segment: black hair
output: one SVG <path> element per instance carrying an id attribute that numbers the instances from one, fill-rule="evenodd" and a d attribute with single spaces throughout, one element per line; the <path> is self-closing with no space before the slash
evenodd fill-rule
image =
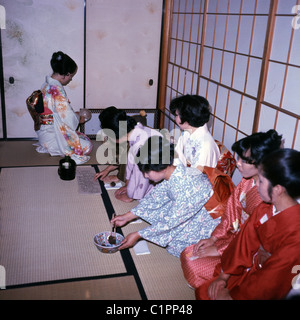
<path id="1" fill-rule="evenodd" d="M 174 152 L 175 148 L 174 144 L 170 143 L 170 141 L 160 136 L 151 136 L 139 150 L 137 154 L 138 161 L 137 163 L 139 168 L 142 173 L 146 173 L 150 171 L 154 171 L 159 172 L 165 169 L 169 166 L 173 164 L 174 158 Z"/>
<path id="2" fill-rule="evenodd" d="M 170 104 L 170 110 L 173 115 L 176 115 L 176 110 L 180 118 L 181 122 L 182 123 L 186 122 L 190 125 L 194 127 L 201 127 L 209 121 L 210 115 L 210 110 L 208 101 L 204 97 L 197 95 L 192 95 L 186 94 L 188 95 L 181 96 L 173 99 Z"/>
<path id="3" fill-rule="evenodd" d="M 66 54 L 61 51 L 60 51 L 53 53 L 52 58 L 50 62 L 53 72 L 62 75 L 73 74 L 77 69 L 77 65 L 73 59 L 71 58 Z"/>
<path id="4" fill-rule="evenodd" d="M 253 164 L 257 167 L 262 160 L 264 156 L 265 156 L 271 152 L 280 148 L 282 143 L 282 136 L 277 134 L 276 130 L 272 129 L 266 132 L 258 132 L 237 141 L 232 145 L 232 150 L 238 154 L 238 156 L 248 163 Z M 250 154 L 248 157 L 245 155 L 248 150 L 250 150 Z"/>
<path id="5" fill-rule="evenodd" d="M 135 119 L 129 116 L 127 116 L 126 112 L 124 110 L 120 110 L 113 106 L 107 108 L 100 113 L 99 118 L 101 124 L 101 128 L 104 129 L 108 129 L 112 130 L 115 134 L 117 140 L 127 134 L 131 131 L 133 130 L 137 123 Z M 122 121 L 126 121 L 127 123 L 126 129 L 125 133 L 120 131 L 120 126 L 119 122 Z"/>
<path id="6" fill-rule="evenodd" d="M 260 169 L 262 170 L 262 175 L 271 183 L 272 187 L 279 185 L 283 186 L 290 197 L 296 199 L 300 197 L 300 152 L 293 149 L 284 148 L 286 149 L 280 149 L 272 152 L 266 156 L 265 156 L 260 165 Z"/>

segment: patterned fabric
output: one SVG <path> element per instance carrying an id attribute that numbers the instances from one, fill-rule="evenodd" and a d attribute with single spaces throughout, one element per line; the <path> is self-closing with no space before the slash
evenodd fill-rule
<path id="1" fill-rule="evenodd" d="M 219 223 L 221 219 L 212 219 L 204 206 L 210 197 L 212 191 L 212 187 L 207 176 L 199 170 L 195 168 L 186 167 L 180 164 L 176 167 L 169 180 L 165 180 L 152 189 L 152 191 L 141 200 L 139 205 L 131 210 L 134 214 L 151 224 L 149 227 L 139 231 L 140 236 L 145 239 L 167 248 L 168 252 L 173 255 L 179 257 L 182 250 L 188 246 L 208 237 L 214 229 Z"/>
<path id="2" fill-rule="evenodd" d="M 234 190 L 235 187 L 230 177 L 216 168 L 204 167 L 202 172 L 207 175 L 213 187 L 213 194 L 205 205 L 205 207 L 210 214 L 212 218 L 216 219 L 217 218 L 223 215 L 225 211 L 228 199 Z"/>
<path id="3" fill-rule="evenodd" d="M 221 217 L 221 221 L 211 234 L 218 239 L 214 244 L 220 255 L 219 257 L 210 257 L 194 259 L 190 260 L 193 254 L 193 246 L 188 247 L 181 253 L 181 263 L 184 275 L 189 284 L 193 287 L 196 288 L 200 286 L 213 277 L 216 266 L 220 263 L 222 254 L 232 240 L 237 234 L 241 227 L 249 216 L 253 213 L 254 209 L 262 202 L 253 179 L 243 179 L 234 190 L 228 200 L 224 214 Z"/>
<path id="4" fill-rule="evenodd" d="M 236 161 L 231 152 L 220 142 L 216 140 L 215 140 L 218 146 L 220 151 L 220 155 L 216 168 L 232 177 L 232 175 L 236 166 Z"/>
<path id="5" fill-rule="evenodd" d="M 37 92 L 38 91 L 34 91 L 26 100 L 26 102 L 27 108 L 34 122 L 34 130 L 37 131 L 39 130 L 41 125 L 40 120 L 40 116 L 38 112 L 36 110 L 34 106 L 34 104 L 37 100 L 34 101 L 33 97 Z"/>
<path id="6" fill-rule="evenodd" d="M 46 125 L 52 125 L 53 123 L 53 114 L 49 114 L 45 115 L 40 115 L 40 118 L 41 124 Z"/>
<path id="7" fill-rule="evenodd" d="M 37 111 L 33 108 L 28 104 L 27 103 L 27 107 L 30 114 L 34 122 L 34 130 L 37 131 L 40 129 L 40 124 L 41 126 L 40 119 L 40 115 L 36 112 Z"/>
<path id="8" fill-rule="evenodd" d="M 45 110 L 45 114 L 53 113 L 53 124 L 41 125 L 41 126 L 37 133 L 39 140 L 39 144 L 36 150 L 41 153 L 49 153 L 53 156 L 59 155 L 61 156 L 68 155 L 78 164 L 82 164 L 89 160 L 88 154 L 92 151 L 92 142 L 84 135 L 76 131 L 76 129 L 79 123 L 79 116 L 74 111 L 71 106 L 64 89 L 60 82 L 47 75 L 46 81 L 41 90 L 43 94 Z"/>
<path id="9" fill-rule="evenodd" d="M 147 141 L 149 137 L 154 136 L 161 136 L 159 131 L 152 129 L 148 127 L 144 127 L 141 123 L 137 123 L 137 124 L 130 134 L 129 139 L 129 146 L 127 163 L 126 168 L 126 180 L 128 181 L 127 188 L 127 193 L 128 197 L 133 199 L 140 200 L 148 193 L 152 190 L 153 186 L 148 179 L 144 177 L 143 173 L 139 169 L 137 163 L 136 165 L 135 157 L 138 151 L 143 144 Z"/>
<path id="10" fill-rule="evenodd" d="M 219 148 L 216 143 L 208 129 L 206 123 L 204 126 L 200 127 L 195 131 L 191 135 L 188 131 L 184 131 L 178 140 L 175 150 L 177 154 L 178 158 L 174 159 L 174 165 L 181 163 L 186 166 L 196 167 L 199 166 L 203 166 L 216 167 L 220 154 Z"/>

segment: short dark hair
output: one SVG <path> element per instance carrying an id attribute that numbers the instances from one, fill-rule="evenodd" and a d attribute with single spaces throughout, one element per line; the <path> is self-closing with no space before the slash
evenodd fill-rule
<path id="1" fill-rule="evenodd" d="M 182 123 L 186 122 L 190 125 L 194 127 L 201 127 L 209 121 L 210 115 L 209 103 L 204 97 L 197 95 L 192 95 L 186 94 L 188 95 L 181 96 L 173 99 L 170 104 L 170 110 L 173 115 L 176 115 L 176 111 L 177 111 Z"/>
<path id="2" fill-rule="evenodd" d="M 174 158 L 174 151 L 175 149 L 174 144 L 170 143 L 170 141 L 160 136 L 151 136 L 145 143 L 138 151 L 137 155 L 139 162 L 137 163 L 139 168 L 141 172 L 146 173 L 150 171 L 154 171 L 159 172 L 165 169 L 169 166 L 173 164 Z"/>
<path id="3" fill-rule="evenodd" d="M 53 72 L 61 75 L 65 75 L 74 73 L 77 69 L 77 65 L 73 59 L 66 54 L 61 51 L 60 51 L 53 53 L 50 63 L 53 71 Z"/>
<path id="4" fill-rule="evenodd" d="M 300 195 L 300 152 L 293 149 L 284 148 L 274 151 L 264 157 L 259 167 L 260 167 L 262 171 L 262 175 L 268 180 L 269 180 L 272 186 L 280 185 L 284 187 L 289 196 L 296 200 Z"/>
<path id="5" fill-rule="evenodd" d="M 120 132 L 120 127 L 119 122 L 122 121 L 126 121 L 127 123 L 126 130 L 125 134 L 127 134 L 132 130 L 133 130 L 137 123 L 135 119 L 129 116 L 127 116 L 126 112 L 123 110 L 117 109 L 116 107 L 112 106 L 107 108 L 100 113 L 99 118 L 101 124 L 101 128 L 104 129 L 108 129 L 112 130 L 115 134 L 117 139 L 122 138 L 120 137 L 124 136 L 124 132 Z"/>
<path id="6" fill-rule="evenodd" d="M 272 129 L 266 132 L 261 132 L 255 133 L 247 137 L 241 139 L 235 142 L 232 146 L 232 150 L 238 154 L 238 156 L 248 163 L 253 164 L 257 167 L 263 158 L 265 156 L 271 152 L 280 148 L 282 143 L 282 136 L 277 134 L 276 130 Z M 250 149 L 250 154 L 247 158 L 245 154 Z"/>

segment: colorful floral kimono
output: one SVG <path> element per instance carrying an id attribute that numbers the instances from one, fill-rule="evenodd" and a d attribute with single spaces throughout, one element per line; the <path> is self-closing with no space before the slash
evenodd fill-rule
<path id="1" fill-rule="evenodd" d="M 252 213 L 257 206 L 262 202 L 253 179 L 245 179 L 243 178 L 230 196 L 226 206 L 225 211 L 221 217 L 221 222 L 210 235 L 217 238 L 217 240 L 214 244 L 221 256 L 198 258 L 193 257 L 193 246 L 188 247 L 181 253 L 181 263 L 184 275 L 189 284 L 193 287 L 196 288 L 202 285 L 213 278 L 214 276 L 216 266 L 220 263 L 222 254 L 232 240 L 237 234 L 241 227 Z"/>
<path id="2" fill-rule="evenodd" d="M 36 150 L 41 153 L 48 153 L 52 156 L 61 156 L 68 155 L 78 164 L 86 163 L 90 157 L 86 155 L 91 152 L 92 146 L 91 141 L 83 134 L 76 131 L 76 129 L 79 123 L 79 116 L 74 111 L 71 106 L 64 89 L 60 82 L 47 75 L 46 81 L 41 90 L 43 95 L 45 111 L 40 115 L 41 121 L 41 126 L 37 133 L 39 140 Z"/>
<path id="3" fill-rule="evenodd" d="M 223 254 L 222 259 L 222 266 L 223 272 L 230 275 L 227 285 L 230 294 L 233 299 L 251 300 L 267 300 L 284 299 L 290 290 L 299 270 L 300 262 L 300 205 L 296 205 L 280 212 L 275 211 L 273 205 L 262 203 L 255 211 L 244 226 L 239 234 L 230 244 Z M 261 247 L 268 253 L 268 258 L 263 261 L 259 259 L 258 253 Z"/>
<path id="4" fill-rule="evenodd" d="M 174 165 L 178 165 L 179 162 L 186 166 L 196 167 L 200 165 L 201 166 L 216 167 L 218 160 L 220 156 L 220 151 L 218 146 L 208 129 L 206 123 L 204 126 L 197 128 L 191 135 L 188 131 L 184 131 L 178 140 L 175 150 L 177 154 L 178 158 L 174 159 Z"/>
<path id="5" fill-rule="evenodd" d="M 150 179 L 145 178 L 143 174 L 139 169 L 135 161 L 135 157 L 141 146 L 147 141 L 149 137 L 154 136 L 161 136 L 159 131 L 152 129 L 148 127 L 144 127 L 139 121 L 130 134 L 129 139 L 129 148 L 126 169 L 126 180 L 128 181 L 127 188 L 127 195 L 129 198 L 139 200 L 143 198 L 146 194 L 150 192 L 154 185 L 148 180 Z"/>
<path id="6" fill-rule="evenodd" d="M 211 233 L 220 222 L 220 218 L 213 219 L 207 211 L 204 206 L 211 196 L 212 190 L 212 186 L 207 176 L 197 169 L 184 166 L 180 163 L 174 171 L 169 179 L 163 181 L 152 189 L 153 190 L 140 201 L 139 205 L 131 210 L 135 215 L 141 218 L 151 225 L 139 231 L 141 237 L 167 249 L 170 254 L 179 257 L 181 252 L 188 246 L 197 242 L 201 239 L 208 238 Z"/>

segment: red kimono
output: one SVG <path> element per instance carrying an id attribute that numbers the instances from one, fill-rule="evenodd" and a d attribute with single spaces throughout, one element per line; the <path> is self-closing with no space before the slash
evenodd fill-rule
<path id="1" fill-rule="evenodd" d="M 227 287 L 231 296 L 233 299 L 252 300 L 252 299 L 261 300 L 282 299 L 286 297 L 292 286 L 293 278 L 297 275 L 292 271 L 295 266 L 300 266 L 300 205 L 296 205 L 274 215 L 272 205 L 262 203 L 254 212 L 240 232 L 238 237 L 235 238 L 224 252 L 221 260 L 223 272 L 231 275 L 227 283 Z M 269 253 L 268 259 L 261 265 L 257 258 L 257 253 L 260 247 Z"/>
<path id="2" fill-rule="evenodd" d="M 186 248 L 181 254 L 181 264 L 184 275 L 189 284 L 193 287 L 196 288 L 202 285 L 213 278 L 214 274 L 215 268 L 221 261 L 221 256 L 224 251 L 237 234 L 241 227 L 254 210 L 262 201 L 259 195 L 253 179 L 244 179 L 244 177 L 234 190 L 228 200 L 225 211 L 221 217 L 221 222 L 212 233 L 211 236 L 215 236 L 218 240 L 214 244 L 218 251 L 220 256 L 199 258 L 195 260 L 190 259 L 193 255 L 193 245 Z"/>

